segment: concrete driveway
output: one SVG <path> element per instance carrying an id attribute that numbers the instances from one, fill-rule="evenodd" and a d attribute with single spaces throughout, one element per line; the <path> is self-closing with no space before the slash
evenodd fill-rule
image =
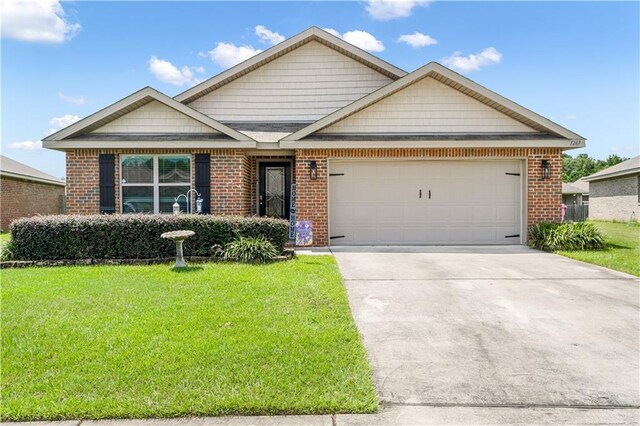
<path id="1" fill-rule="evenodd" d="M 370 358 L 380 399 L 388 405 L 485 407 L 489 406 L 577 407 L 636 408 L 640 405 L 639 302 L 638 280 L 628 275 L 519 246 L 503 247 L 359 248 L 332 248 L 345 281 L 353 313 Z"/>

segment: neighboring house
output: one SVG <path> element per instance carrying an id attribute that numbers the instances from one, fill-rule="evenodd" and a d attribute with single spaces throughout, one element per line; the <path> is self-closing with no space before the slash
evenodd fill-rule
<path id="1" fill-rule="evenodd" d="M 147 87 L 44 139 L 44 147 L 67 152 L 68 212 L 77 214 L 143 212 L 169 213 L 175 197 L 192 189 L 203 195 L 204 213 L 290 217 L 292 183 L 296 183 L 296 220 L 311 222 L 314 246 L 350 244 L 521 244 L 526 241 L 527 227 L 540 221 L 559 221 L 561 216 L 562 150 L 584 147 L 586 139 L 433 61 L 410 74 L 332 35 L 313 27 L 172 98 Z"/>
<path id="2" fill-rule="evenodd" d="M 584 178 L 589 184 L 590 201 L 589 214 L 591 219 L 625 221 L 638 220 L 640 215 L 639 205 L 640 201 L 640 155 L 630 159 Z"/>
<path id="3" fill-rule="evenodd" d="M 4 156 L 0 156 L 0 230 L 8 230 L 10 222 L 17 218 L 37 215 L 58 214 L 63 212 L 65 189 L 65 181 Z"/>
<path id="4" fill-rule="evenodd" d="M 583 177 L 571 183 L 562 183 L 562 203 L 568 206 L 572 205 L 576 205 L 580 206 L 589 204 L 589 182 L 585 181 Z"/>

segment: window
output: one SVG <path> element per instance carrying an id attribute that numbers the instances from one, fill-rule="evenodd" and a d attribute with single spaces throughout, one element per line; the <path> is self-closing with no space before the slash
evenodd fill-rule
<path id="1" fill-rule="evenodd" d="M 190 155 L 128 155 L 121 157 L 121 208 L 123 213 L 171 213 L 173 204 L 178 195 L 187 193 L 191 188 L 191 168 Z M 187 212 L 187 203 L 185 197 L 181 197 L 178 201 L 183 212 Z"/>

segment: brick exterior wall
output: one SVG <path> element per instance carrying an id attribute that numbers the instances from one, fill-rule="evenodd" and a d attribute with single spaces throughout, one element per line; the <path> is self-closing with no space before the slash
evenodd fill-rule
<path id="1" fill-rule="evenodd" d="M 211 210 L 213 214 L 228 215 L 250 215 L 250 161 L 242 150 L 230 149 L 201 149 L 185 151 L 170 149 L 158 149 L 154 150 L 144 149 L 124 150 L 102 149 L 80 149 L 67 151 L 66 155 L 68 187 L 67 198 L 67 213 L 72 214 L 99 214 L 99 170 L 98 166 L 99 154 L 104 153 L 110 153 L 115 155 L 115 184 L 116 212 L 120 212 L 120 155 L 134 155 L 183 154 L 192 156 L 191 173 L 192 187 L 195 187 L 195 171 L 193 156 L 199 153 L 208 153 L 211 157 Z M 192 194 L 192 203 L 196 196 Z"/>
<path id="2" fill-rule="evenodd" d="M 45 215 L 62 213 L 62 205 L 61 198 L 65 193 L 65 187 L 62 186 L 11 178 L 4 176 L 0 178 L 0 229 L 4 231 L 8 229 L 11 222 L 15 219 L 22 217 L 28 217 L 36 215 Z"/>
<path id="3" fill-rule="evenodd" d="M 312 220 L 315 246 L 328 246 L 328 159 L 333 158 L 400 158 L 449 159 L 485 159 L 489 158 L 520 159 L 527 161 L 527 226 L 543 221 L 558 221 L 561 217 L 561 185 L 562 167 L 561 150 L 557 148 L 540 149 L 519 148 L 425 149 L 319 149 L 297 150 L 293 167 L 293 181 L 297 183 L 297 220 Z M 284 156 L 248 157 L 244 151 L 235 149 L 219 149 L 211 150 L 201 149 L 181 153 L 187 154 L 206 153 L 211 154 L 211 210 L 213 214 L 238 215 L 256 214 L 257 164 L 259 160 L 291 159 Z M 67 171 L 68 187 L 67 202 L 68 212 L 74 214 L 98 213 L 99 198 L 98 154 L 103 153 L 116 153 L 116 211 L 120 211 L 119 200 L 119 163 L 121 154 L 178 154 L 182 152 L 176 150 L 72 150 L 67 152 Z M 541 180 L 541 162 L 545 158 L 551 165 L 551 179 Z M 310 180 L 308 162 L 316 160 L 318 167 L 318 180 Z"/>
<path id="4" fill-rule="evenodd" d="M 530 226 L 541 221 L 557 221 L 561 220 L 562 151 L 556 148 L 544 149 L 515 148 L 511 149 L 489 148 L 451 148 L 434 149 L 309 149 L 296 151 L 296 176 L 298 196 L 297 220 L 313 220 L 313 238 L 315 246 L 325 246 L 329 244 L 328 225 L 328 158 L 400 158 L 449 159 L 463 159 L 510 158 L 527 160 L 527 201 L 528 205 L 527 224 Z M 551 179 L 542 180 L 541 159 L 549 160 L 551 167 Z M 317 181 L 309 179 L 308 163 L 313 160 L 317 161 L 318 171 Z"/>
<path id="5" fill-rule="evenodd" d="M 589 217 L 593 219 L 606 220 L 630 221 L 631 219 L 640 220 L 640 175 L 634 175 L 589 182 Z"/>

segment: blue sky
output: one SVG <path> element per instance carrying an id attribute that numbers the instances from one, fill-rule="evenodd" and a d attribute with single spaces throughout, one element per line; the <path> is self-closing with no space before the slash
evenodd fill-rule
<path id="1" fill-rule="evenodd" d="M 360 2 L 63 2 L 60 6 L 56 0 L 39 0 L 36 8 L 21 11 L 14 0 L 2 0 L 13 4 L 3 9 L 2 50 L 2 154 L 52 174 L 64 177 L 64 154 L 39 148 L 39 141 L 55 128 L 90 114 L 147 85 L 173 96 L 200 80 L 216 75 L 229 64 L 255 51 L 266 49 L 281 36 L 289 37 L 313 25 L 333 29 L 350 41 L 360 43 L 374 54 L 409 72 L 432 60 L 448 63 L 475 81 L 587 137 L 587 148 L 570 154 L 585 152 L 599 159 L 614 153 L 627 157 L 639 154 L 640 105 L 640 3 L 636 2 L 431 2 L 413 0 L 401 8 L 396 4 Z M 424 45 L 416 48 L 397 40 L 403 35 L 415 35 L 408 40 Z M 28 35 L 23 29 L 33 26 Z"/>

